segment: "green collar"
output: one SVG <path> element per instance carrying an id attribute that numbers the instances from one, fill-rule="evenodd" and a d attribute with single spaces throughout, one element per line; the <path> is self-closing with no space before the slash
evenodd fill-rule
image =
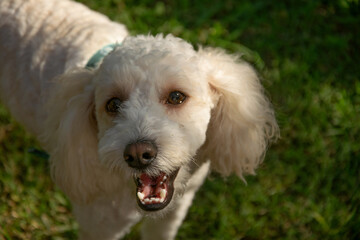
<path id="1" fill-rule="evenodd" d="M 85 67 L 85 68 L 90 69 L 94 69 L 98 67 L 102 61 L 105 56 L 106 56 L 117 47 L 121 45 L 120 43 L 113 43 L 105 46 L 99 50 L 90 58 Z"/>

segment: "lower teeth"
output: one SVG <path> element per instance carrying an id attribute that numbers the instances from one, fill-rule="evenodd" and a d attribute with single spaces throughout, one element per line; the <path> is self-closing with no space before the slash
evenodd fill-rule
<path id="1" fill-rule="evenodd" d="M 138 199 L 140 200 L 142 204 L 146 204 L 163 203 L 164 201 L 167 193 L 166 189 L 161 189 L 160 193 L 160 197 L 155 197 L 157 198 L 152 197 L 144 198 L 144 194 L 142 192 L 138 192 L 137 195 Z"/>
<path id="2" fill-rule="evenodd" d="M 142 202 L 140 203 L 145 204 L 149 204 L 160 203 L 164 202 L 164 199 L 162 198 L 152 198 L 150 199 L 148 198 L 140 201 Z"/>

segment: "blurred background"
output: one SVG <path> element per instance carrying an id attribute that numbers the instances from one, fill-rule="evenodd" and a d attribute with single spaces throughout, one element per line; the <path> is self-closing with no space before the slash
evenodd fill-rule
<path id="1" fill-rule="evenodd" d="M 80 0 L 87 6 L 125 24 L 132 34 L 144 34 L 171 33 L 190 42 L 195 46 L 204 45 L 223 48 L 232 53 L 239 53 L 257 69 L 269 96 L 274 105 L 281 130 L 281 139 L 271 147 L 256 176 L 246 176 L 247 185 L 235 177 L 225 179 L 213 173 L 198 193 L 186 219 L 179 231 L 177 239 L 360 239 L 360 68 L 360 5 L 358 0 L 290 0 L 284 1 L 252 0 L 183 0 L 179 1 L 127 0 Z M 74 222 L 68 200 L 51 182 L 48 161 L 28 153 L 29 148 L 38 146 L 37 142 L 12 119 L 6 109 L 0 106 L 0 239 L 76 239 L 78 225 Z M 140 222 L 125 239 L 139 239 Z"/>

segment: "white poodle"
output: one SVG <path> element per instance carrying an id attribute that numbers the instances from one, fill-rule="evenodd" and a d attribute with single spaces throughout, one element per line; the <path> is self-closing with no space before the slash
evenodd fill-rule
<path id="1" fill-rule="evenodd" d="M 50 155 L 52 177 L 59 188 L 66 193 L 73 205 L 73 210 L 80 227 L 80 239 L 114 239 L 124 236 L 135 223 L 145 216 L 142 235 L 143 239 L 173 239 L 190 206 L 195 193 L 211 169 L 225 175 L 235 173 L 241 178 L 246 174 L 252 174 L 264 157 L 269 142 L 278 132 L 273 110 L 253 69 L 247 64 L 221 50 L 201 48 L 197 51 L 187 42 L 172 36 L 146 36 L 128 37 L 125 27 L 77 3 L 66 0 L 0 0 L 0 92 L 2 101 L 10 110 L 13 116 L 38 138 L 44 148 Z M 92 68 L 83 67 L 99 49 L 114 43 L 115 48 Z"/>

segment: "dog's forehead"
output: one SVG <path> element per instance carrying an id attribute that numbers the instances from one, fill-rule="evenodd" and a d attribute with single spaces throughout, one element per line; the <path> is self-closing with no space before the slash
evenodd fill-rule
<path id="1" fill-rule="evenodd" d="M 106 57 L 100 67 L 96 80 L 98 92 L 109 92 L 110 95 L 121 95 L 126 99 L 133 95 L 138 95 L 145 99 L 157 99 L 166 96 L 172 91 L 180 91 L 185 93 L 190 96 L 202 97 L 207 99 L 209 94 L 209 85 L 207 80 L 207 76 L 200 66 L 201 62 L 197 53 L 190 44 L 180 39 L 172 37 L 160 38 L 144 36 L 127 39 L 122 45 L 118 47 Z"/>
<path id="2" fill-rule="evenodd" d="M 203 78 L 198 66 L 199 60 L 196 52 L 190 44 L 180 39 L 172 37 L 161 38 L 157 37 L 142 36 L 128 39 L 105 58 L 100 68 L 100 75 L 106 78 L 110 84 L 115 81 L 121 84 L 126 84 L 129 86 L 134 86 L 139 84 L 154 85 L 161 88 L 164 85 L 189 85 L 189 79 L 199 79 Z"/>
<path id="3" fill-rule="evenodd" d="M 139 35 L 141 36 L 130 37 L 126 38 L 122 44 L 120 45 L 119 49 L 136 51 L 136 55 L 141 56 L 142 54 L 146 54 L 152 52 L 167 52 L 180 53 L 188 55 L 194 54 L 195 51 L 192 45 L 180 38 L 175 37 L 171 35 L 164 37 L 162 35 L 154 36 L 147 36 Z"/>
<path id="4" fill-rule="evenodd" d="M 114 51 L 107 57 L 104 62 L 111 62 L 116 62 L 120 64 L 136 64 L 149 65 L 158 63 L 165 59 L 175 58 L 179 61 L 184 59 L 195 58 L 197 54 L 192 45 L 183 40 L 179 38 L 174 37 L 170 35 L 163 37 L 161 35 L 156 37 L 150 36 L 144 36 L 130 37 L 126 38 L 122 44 L 118 45 Z M 105 65 L 109 65 L 108 63 Z"/>

